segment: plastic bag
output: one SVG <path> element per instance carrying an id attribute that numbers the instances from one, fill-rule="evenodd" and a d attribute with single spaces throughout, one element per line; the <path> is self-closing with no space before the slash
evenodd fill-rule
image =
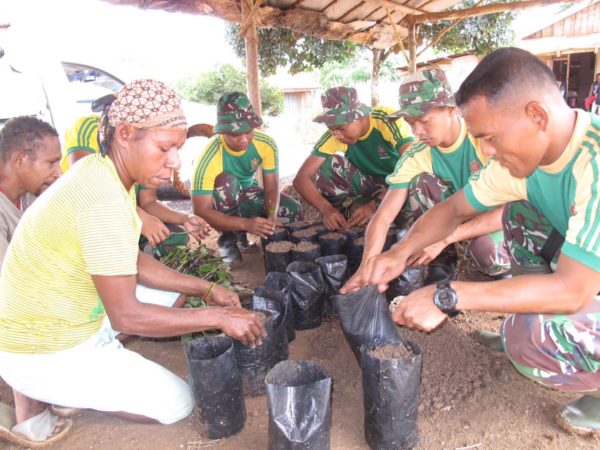
<path id="1" fill-rule="evenodd" d="M 290 275 L 286 272 L 269 272 L 261 286 L 267 290 L 269 298 L 282 302 L 286 307 L 286 313 L 285 322 L 288 342 L 292 342 L 295 338 L 294 319 L 294 310 L 292 306 L 291 298 L 289 290 L 291 283 Z"/>
<path id="2" fill-rule="evenodd" d="M 321 256 L 320 252 L 320 248 L 318 244 L 311 242 L 306 241 L 302 241 L 296 244 L 295 244 L 291 251 L 291 261 L 302 261 L 313 262 L 317 258 Z"/>
<path id="3" fill-rule="evenodd" d="M 418 346 L 406 340 L 403 344 L 392 344 L 381 342 L 366 344 L 361 347 L 361 353 L 364 408 L 364 426 L 365 438 L 371 449 L 377 450 L 404 449 L 415 447 L 419 440 L 417 425 L 417 415 L 419 404 L 419 398 L 421 367 L 421 352 Z"/>
<path id="4" fill-rule="evenodd" d="M 289 241 L 276 241 L 265 246 L 265 268 L 266 272 L 284 272 L 287 266 L 292 260 L 291 250 L 294 245 Z"/>
<path id="5" fill-rule="evenodd" d="M 339 290 L 347 278 L 347 256 L 341 254 L 337 255 L 323 256 L 316 259 L 316 263 L 320 266 L 326 285 L 325 294 L 329 296 L 337 294 Z"/>
<path id="6" fill-rule="evenodd" d="M 329 232 L 319 236 L 318 240 L 320 244 L 321 250 L 321 255 L 324 256 L 342 254 L 345 252 L 346 244 L 346 236 L 340 233 L 333 232 Z"/>
<path id="7" fill-rule="evenodd" d="M 267 336 L 263 337 L 260 345 L 250 346 L 246 346 L 242 342 L 235 340 L 234 345 L 237 365 L 241 375 L 244 394 L 252 396 L 256 396 L 264 394 L 264 380 L 266 375 L 272 366 L 273 360 L 272 356 L 275 337 L 273 327 L 273 319 L 271 315 L 268 311 L 260 310 L 253 310 L 253 312 L 264 314 L 264 326 L 267 332 Z"/>
<path id="8" fill-rule="evenodd" d="M 273 234 L 265 238 L 261 238 L 261 242 L 263 249 L 270 243 L 273 242 L 285 241 L 289 239 L 288 230 L 284 227 L 276 227 Z"/>
<path id="9" fill-rule="evenodd" d="M 263 286 L 259 286 L 254 292 L 251 305 L 252 309 L 257 310 L 264 310 L 270 312 L 273 320 L 273 349 L 271 367 L 280 362 L 288 359 L 289 355 L 288 343 L 286 325 L 287 327 L 287 314 L 288 306 L 280 299 L 272 299 L 275 293 L 270 291 Z"/>
<path id="10" fill-rule="evenodd" d="M 362 260 L 364 249 L 364 237 L 360 237 L 348 242 L 350 243 L 348 250 L 348 272 L 350 275 L 355 273 L 359 267 Z"/>
<path id="11" fill-rule="evenodd" d="M 265 380 L 267 394 L 269 418 L 268 433 L 268 449 L 275 450 L 300 449 L 313 450 L 326 450 L 330 448 L 331 409 L 331 379 L 323 367 L 318 362 L 297 360 L 279 363 L 269 373 Z"/>
<path id="12" fill-rule="evenodd" d="M 289 264 L 285 271 L 291 276 L 290 295 L 294 312 L 295 330 L 303 330 L 315 328 L 321 325 L 324 300 L 324 282 L 320 267 L 315 262 L 306 262 L 302 261 Z"/>
<path id="13" fill-rule="evenodd" d="M 190 383 L 196 402 L 196 409 L 200 424 L 199 432 L 202 437 L 210 439 L 218 439 L 230 436 L 241 430 L 245 423 L 246 411 L 242 388 L 242 379 L 237 367 L 232 338 L 220 335 L 204 337 L 189 342 L 185 347 L 185 353 L 188 365 Z"/>
<path id="14" fill-rule="evenodd" d="M 391 317 L 386 299 L 377 290 L 377 286 L 369 286 L 351 293 L 333 296 L 332 301 L 335 309 L 338 314 L 344 334 L 360 365 L 360 346 L 378 340 L 384 340 L 388 342 L 402 343 L 398 330 Z"/>
<path id="15" fill-rule="evenodd" d="M 400 276 L 390 282 L 386 295 L 388 302 L 390 302 L 398 296 L 406 296 L 415 290 L 420 288 L 423 286 L 425 270 L 423 266 L 408 267 Z"/>
<path id="16" fill-rule="evenodd" d="M 291 241 L 296 244 L 302 242 L 302 241 L 317 242 L 318 237 L 317 230 L 311 227 L 296 231 L 291 234 Z"/>

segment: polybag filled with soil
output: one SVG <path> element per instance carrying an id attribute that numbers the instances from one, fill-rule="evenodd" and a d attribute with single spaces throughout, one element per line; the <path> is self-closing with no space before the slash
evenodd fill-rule
<path id="1" fill-rule="evenodd" d="M 237 366 L 241 374 L 243 390 L 245 395 L 256 396 L 264 394 L 264 378 L 272 366 L 273 362 L 273 356 L 274 342 L 276 337 L 274 333 L 273 323 L 273 319 L 270 312 L 262 310 L 252 310 L 259 314 L 263 321 L 267 336 L 262 338 L 260 345 L 248 346 L 239 341 L 235 340 L 234 344 Z"/>
<path id="2" fill-rule="evenodd" d="M 295 261 L 288 265 L 286 271 L 290 276 L 291 280 L 290 289 L 290 295 L 294 312 L 294 325 L 296 330 L 303 330 L 315 328 L 321 325 L 324 301 L 324 280 L 319 265 L 313 262 Z"/>
<path id="3" fill-rule="evenodd" d="M 360 365 L 360 345 L 381 340 L 394 343 L 402 343 L 398 330 L 391 317 L 385 297 L 379 293 L 376 286 L 368 286 L 352 293 L 341 295 L 336 295 L 331 298 L 335 309 L 338 315 L 345 336 Z"/>
<path id="4" fill-rule="evenodd" d="M 317 236 L 321 236 L 322 235 L 330 232 L 330 230 L 328 230 L 324 223 L 321 222 L 311 225 L 310 229 L 316 230 Z"/>
<path id="5" fill-rule="evenodd" d="M 292 262 L 297 261 L 301 261 L 314 262 L 317 258 L 321 256 L 320 251 L 320 246 L 315 243 L 306 241 L 302 241 L 296 244 L 295 244 L 291 251 L 291 258 Z"/>
<path id="6" fill-rule="evenodd" d="M 265 268 L 266 272 L 284 272 L 287 266 L 292 260 L 291 250 L 294 245 L 289 241 L 276 241 L 265 246 Z"/>
<path id="7" fill-rule="evenodd" d="M 365 227 L 360 226 L 356 226 L 348 229 L 346 232 L 349 241 L 362 237 L 364 237 L 366 229 Z"/>
<path id="8" fill-rule="evenodd" d="M 185 347 L 185 353 L 188 365 L 190 383 L 195 399 L 197 415 L 200 423 L 200 428 L 199 432 L 202 437 L 210 439 L 218 439 L 230 436 L 241 430 L 245 423 L 246 411 L 242 387 L 242 379 L 237 367 L 232 338 L 225 336 L 219 335 L 199 338 L 188 343 Z"/>
<path id="9" fill-rule="evenodd" d="M 287 332 L 288 306 L 279 299 L 272 298 L 275 294 L 263 286 L 258 286 L 254 292 L 251 305 L 252 309 L 257 310 L 263 310 L 267 311 L 271 314 L 273 321 L 273 349 L 271 366 L 288 359 L 289 355 Z"/>
<path id="10" fill-rule="evenodd" d="M 304 241 L 313 242 L 317 242 L 317 231 L 312 227 L 307 228 L 296 231 L 291 234 L 291 241 L 296 244 Z"/>
<path id="11" fill-rule="evenodd" d="M 365 438 L 371 449 L 376 450 L 401 449 L 407 449 L 415 447 L 419 440 L 417 425 L 417 415 L 419 404 L 419 398 L 421 367 L 421 352 L 418 346 L 408 341 L 401 344 L 394 344 L 386 342 L 381 342 L 366 344 L 361 347 L 361 352 L 364 410 L 364 426 Z"/>
<path id="12" fill-rule="evenodd" d="M 292 342 L 295 338 L 294 319 L 294 309 L 292 306 L 291 298 L 289 290 L 291 283 L 291 276 L 286 272 L 269 272 L 261 286 L 267 289 L 268 297 L 279 301 L 286 306 L 286 317 L 285 319 L 288 342 Z"/>
<path id="13" fill-rule="evenodd" d="M 298 360 L 279 363 L 271 370 L 265 380 L 267 394 L 269 418 L 268 433 L 268 450 L 326 450 L 330 448 L 331 408 L 331 378 L 320 364 L 314 361 L 306 361 Z"/>
<path id="14" fill-rule="evenodd" d="M 360 237 L 351 241 L 348 250 L 348 271 L 349 275 L 354 274 L 359 267 L 362 260 L 363 253 L 364 249 L 364 237 Z"/>
<path id="15" fill-rule="evenodd" d="M 285 226 L 288 230 L 290 234 L 290 236 L 293 232 L 307 228 L 308 228 L 313 225 L 312 223 L 304 221 L 297 221 L 293 222 L 286 223 Z"/>
<path id="16" fill-rule="evenodd" d="M 328 256 L 333 255 L 344 254 L 346 249 L 346 236 L 340 233 L 334 232 L 330 232 L 319 236 L 318 240 L 320 244 L 322 256 Z"/>
<path id="17" fill-rule="evenodd" d="M 288 231 L 285 227 L 276 227 L 272 235 L 271 235 L 266 238 L 261 238 L 261 242 L 263 249 L 270 243 L 273 242 L 284 241 L 289 240 L 289 236 Z"/>

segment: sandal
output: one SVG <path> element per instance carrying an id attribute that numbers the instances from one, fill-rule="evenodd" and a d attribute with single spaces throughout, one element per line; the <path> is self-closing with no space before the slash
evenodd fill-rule
<path id="1" fill-rule="evenodd" d="M 84 410 L 81 408 L 70 407 L 55 405 L 50 405 L 50 412 L 55 415 L 62 418 L 70 418 L 79 414 Z"/>
<path id="2" fill-rule="evenodd" d="M 47 447 L 63 439 L 68 433 L 72 426 L 72 420 L 60 418 L 50 413 L 49 409 L 45 409 L 43 412 L 16 425 L 16 418 L 14 409 L 7 405 L 0 403 L 0 438 L 12 443 L 25 447 L 36 449 Z"/>

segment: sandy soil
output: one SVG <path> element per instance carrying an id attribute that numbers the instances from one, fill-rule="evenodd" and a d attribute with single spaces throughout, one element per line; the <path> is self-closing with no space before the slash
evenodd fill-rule
<path id="1" fill-rule="evenodd" d="M 420 436 L 419 449 L 456 449 L 463 448 L 494 449 L 598 449 L 600 445 L 597 441 L 569 435 L 555 425 L 554 417 L 561 405 L 577 396 L 546 389 L 520 376 L 502 354 L 493 353 L 477 344 L 472 335 L 477 328 L 497 330 L 502 320 L 501 315 L 464 313 L 431 334 L 401 330 L 403 337 L 421 346 L 423 357 L 421 392 L 418 425 Z M 267 449 L 267 404 L 265 396 L 245 399 L 248 415 L 244 430 L 231 438 L 208 442 L 200 437 L 198 424 L 194 415 L 172 426 L 135 424 L 92 411 L 86 411 L 74 418 L 74 426 L 68 438 L 52 447 L 68 450 L 97 449 L 193 450 L 210 448 L 229 449 Z M 320 362 L 333 378 L 331 449 L 368 449 L 363 434 L 363 414 L 361 376 L 357 363 L 344 338 L 337 320 L 333 319 L 312 330 L 296 332 L 297 338 L 290 345 L 290 359 L 308 359 Z M 157 341 L 139 339 L 130 343 L 127 347 L 161 364 L 186 379 L 187 369 L 181 343 L 177 341 Z M 262 253 L 247 255 L 246 267 L 234 273 L 235 279 L 244 286 L 253 288 L 264 279 Z M 10 389 L 0 381 L 0 401 L 12 403 Z M 469 276 L 469 268 L 461 267 L 462 277 Z M 214 246 L 214 235 L 209 244 Z M 9 450 L 17 447 L 3 446 Z"/>

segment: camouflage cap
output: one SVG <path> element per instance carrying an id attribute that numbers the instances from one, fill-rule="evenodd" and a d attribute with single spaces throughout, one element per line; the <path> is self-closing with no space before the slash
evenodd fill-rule
<path id="1" fill-rule="evenodd" d="M 390 119 L 396 119 L 400 117 L 418 117 L 423 115 L 433 108 L 443 106 L 456 106 L 453 92 L 444 72 L 438 68 L 430 68 L 419 71 L 402 81 L 399 88 L 399 99 L 400 109 L 387 117 Z"/>
<path id="2" fill-rule="evenodd" d="M 371 113 L 371 108 L 364 104 L 358 101 L 357 92 L 355 88 L 347 87 L 334 87 L 324 92 L 321 97 L 321 101 L 324 111 L 314 119 L 314 122 L 326 124 L 328 127 L 346 124 L 367 115 Z"/>
<path id="3" fill-rule="evenodd" d="M 263 120 L 256 114 L 250 101 L 246 95 L 240 92 L 234 92 L 225 94 L 219 98 L 217 105 L 217 123 L 213 129 L 214 133 L 239 134 L 248 132 L 255 128 L 259 127 L 263 124 Z"/>

